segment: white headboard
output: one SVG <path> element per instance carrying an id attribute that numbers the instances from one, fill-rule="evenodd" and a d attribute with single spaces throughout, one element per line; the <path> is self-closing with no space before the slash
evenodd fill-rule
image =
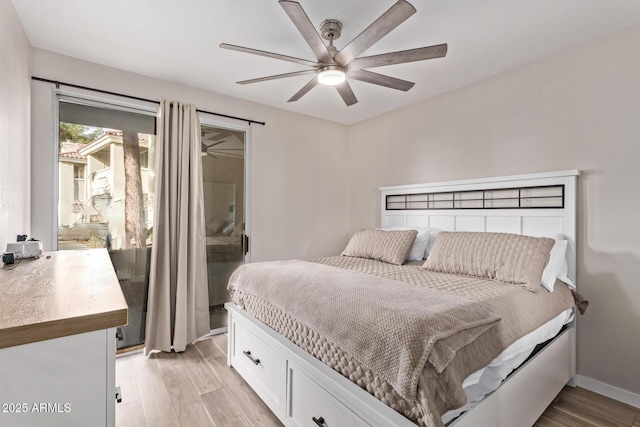
<path id="1" fill-rule="evenodd" d="M 445 182 L 381 187 L 381 226 L 400 226 L 431 227 L 451 231 L 502 232 L 537 236 L 564 235 L 568 241 L 567 257 L 570 277 L 575 278 L 576 218 L 576 190 L 578 170 L 563 171 Z M 509 204 L 511 208 L 501 208 Z"/>

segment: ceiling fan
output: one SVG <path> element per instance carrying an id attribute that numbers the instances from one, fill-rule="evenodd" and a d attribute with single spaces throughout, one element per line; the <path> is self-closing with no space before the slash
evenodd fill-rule
<path id="1" fill-rule="evenodd" d="M 226 157 L 232 157 L 243 158 L 245 150 L 244 143 L 244 136 L 237 131 L 229 130 L 222 130 L 217 128 L 203 127 L 201 138 L 201 156 L 210 156 L 215 159 L 219 159 L 219 156 Z"/>
<path id="2" fill-rule="evenodd" d="M 280 0 L 279 3 L 301 34 L 317 58 L 317 62 L 265 51 L 224 43 L 220 44 L 221 48 L 287 61 L 311 67 L 311 69 L 241 81 L 237 84 L 248 84 L 290 77 L 315 74 L 311 80 L 290 98 L 288 102 L 297 101 L 319 83 L 335 87 L 347 106 L 353 105 L 358 101 L 347 79 L 357 80 L 407 92 L 415 83 L 365 70 L 371 68 L 443 57 L 447 54 L 447 44 L 443 44 L 387 53 L 365 57 L 358 57 L 417 11 L 408 1 L 399 0 L 340 51 L 332 43 L 341 36 L 342 23 L 334 19 L 327 19 L 321 23 L 319 35 L 298 1 Z M 327 46 L 322 39 L 328 40 Z"/>
<path id="3" fill-rule="evenodd" d="M 216 143 L 208 145 L 203 142 L 201 142 L 201 156 L 205 157 L 206 156 L 211 155 L 212 157 L 217 159 L 217 158 L 214 154 L 210 153 L 210 149 L 212 149 L 217 145 L 226 142 L 226 140 L 223 140 L 218 143 Z"/>

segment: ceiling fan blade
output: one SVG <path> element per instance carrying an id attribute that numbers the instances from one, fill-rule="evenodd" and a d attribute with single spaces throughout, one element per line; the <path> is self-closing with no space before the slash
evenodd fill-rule
<path id="1" fill-rule="evenodd" d="M 217 142 L 215 142 L 209 145 L 203 144 L 204 145 L 209 149 L 216 147 L 216 146 L 221 144 L 227 141 L 225 139 Z"/>
<path id="2" fill-rule="evenodd" d="M 348 66 L 348 70 L 357 70 L 382 66 L 391 65 L 425 60 L 443 57 L 447 55 L 447 44 L 441 44 L 432 46 L 418 48 L 359 58 L 354 59 Z"/>
<path id="3" fill-rule="evenodd" d="M 406 1 L 400 0 L 389 9 L 354 39 L 333 58 L 339 65 L 344 67 L 348 65 L 357 57 L 416 12 L 416 9 Z"/>
<path id="4" fill-rule="evenodd" d="M 236 132 L 235 131 L 229 130 L 223 130 L 216 134 L 214 137 L 210 138 L 211 141 L 219 141 L 232 135 Z"/>
<path id="5" fill-rule="evenodd" d="M 229 148 L 225 149 L 220 148 L 218 149 L 212 150 L 217 153 L 223 154 L 223 152 L 234 151 L 242 151 L 242 152 L 246 151 L 242 148 Z"/>
<path id="6" fill-rule="evenodd" d="M 358 102 L 358 101 L 355 95 L 347 81 L 335 86 L 338 92 L 344 101 L 347 106 L 350 106 Z"/>
<path id="7" fill-rule="evenodd" d="M 291 97 L 287 102 L 294 102 L 298 100 L 316 86 L 317 86 L 318 82 L 317 77 L 315 77 L 310 81 Z"/>
<path id="8" fill-rule="evenodd" d="M 394 89 L 404 91 L 410 90 L 415 84 L 415 83 L 380 74 L 364 70 L 355 70 L 348 73 L 349 78 Z"/>
<path id="9" fill-rule="evenodd" d="M 238 81 L 237 84 L 248 84 L 266 81 L 278 79 L 298 76 L 311 74 L 315 74 L 318 72 L 314 69 L 315 70 L 306 70 L 276 75 L 242 81 Z"/>
<path id="10" fill-rule="evenodd" d="M 333 62 L 333 59 L 322 39 L 299 3 L 294 1 L 280 0 L 279 3 L 301 34 L 319 61 L 329 64 Z"/>
<path id="11" fill-rule="evenodd" d="M 218 47 L 225 49 L 246 53 L 282 60 L 299 64 L 311 67 L 315 67 L 319 65 L 317 62 L 310 61 L 303 59 L 280 54 L 264 51 L 256 49 L 233 45 L 225 43 L 221 43 Z"/>

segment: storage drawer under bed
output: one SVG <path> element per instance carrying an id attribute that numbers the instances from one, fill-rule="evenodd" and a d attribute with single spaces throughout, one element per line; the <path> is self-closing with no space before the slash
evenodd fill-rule
<path id="1" fill-rule="evenodd" d="M 289 403 L 287 414 L 294 423 L 290 424 L 297 427 L 338 427 L 342 426 L 365 427 L 370 426 L 365 421 L 349 409 L 335 397 L 323 388 L 293 364 L 290 364 L 288 369 L 289 391 Z"/>
<path id="2" fill-rule="evenodd" d="M 246 325 L 234 319 L 232 326 L 233 339 L 231 349 L 231 364 L 262 399 L 276 414 L 278 407 L 284 414 L 284 404 L 286 381 L 286 359 L 271 346 L 257 336 L 249 329 L 250 325 Z"/>

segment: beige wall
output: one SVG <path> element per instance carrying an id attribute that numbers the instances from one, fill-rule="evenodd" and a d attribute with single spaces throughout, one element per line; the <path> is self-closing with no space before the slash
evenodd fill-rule
<path id="1" fill-rule="evenodd" d="M 383 186 L 580 168 L 578 230 L 578 289 L 592 302 L 587 313 L 578 320 L 578 374 L 636 393 L 640 393 L 640 334 L 638 330 L 640 321 L 640 194 L 640 31 L 640 27 L 570 50 L 447 94 L 349 127 L 350 203 L 350 231 L 378 225 L 380 218 L 378 187 Z"/>
<path id="2" fill-rule="evenodd" d="M 30 130 L 30 93 L 29 76 L 30 56 L 29 45 L 11 0 L 0 0 L 0 204 L 0 251 L 4 252 L 7 243 L 15 241 L 17 234 L 31 233 L 29 196 L 30 184 L 29 150 Z"/>
<path id="3" fill-rule="evenodd" d="M 251 204 L 250 208 L 252 261 L 323 256 L 334 254 L 342 250 L 346 243 L 348 219 L 347 166 L 347 131 L 345 126 L 285 111 L 208 92 L 194 88 L 123 71 L 32 48 L 33 75 L 153 99 L 165 98 L 194 103 L 201 109 L 266 121 L 266 126 L 253 125 L 251 131 Z M 54 187 L 53 159 L 55 147 L 50 138 L 53 127 L 52 110 L 52 86 L 34 81 L 32 85 L 32 151 L 35 174 L 32 189 L 32 228 L 42 235 L 46 235 L 45 246 L 50 247 L 53 238 L 52 217 Z M 237 121 L 227 121 L 231 125 L 245 124 Z"/>

